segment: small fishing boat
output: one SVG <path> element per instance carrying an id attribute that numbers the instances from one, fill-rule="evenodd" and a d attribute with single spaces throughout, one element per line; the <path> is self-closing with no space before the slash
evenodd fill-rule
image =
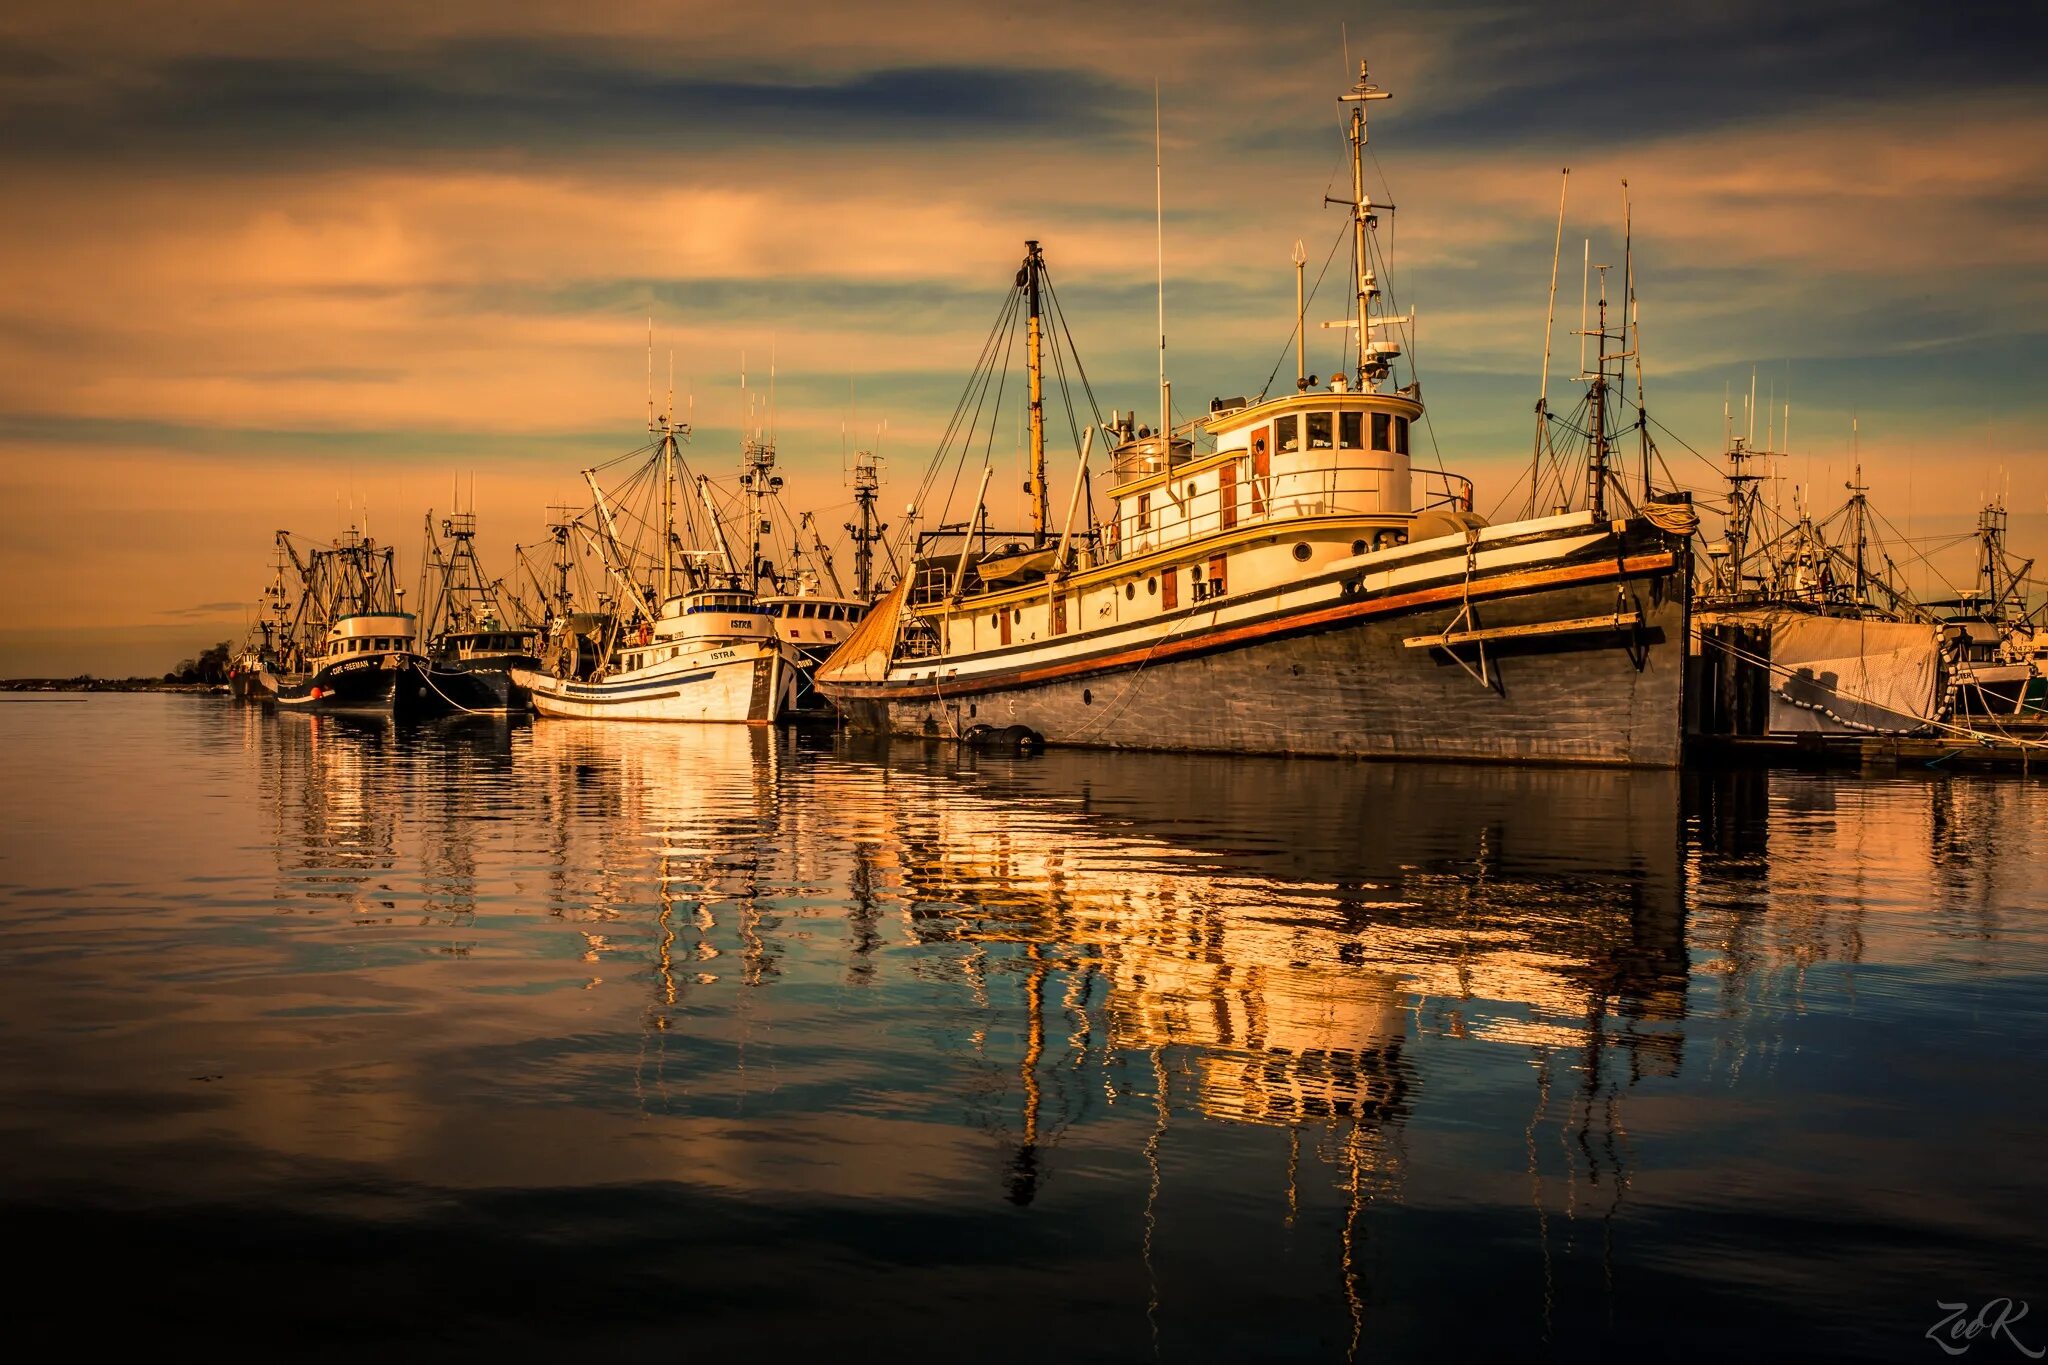
<path id="1" fill-rule="evenodd" d="M 520 608 L 482 568 L 475 549 L 476 521 L 474 512 L 455 512 L 441 519 L 437 536 L 433 514 L 427 513 L 422 573 L 423 635 L 427 642 L 411 699 L 422 713 L 501 714 L 527 710 L 528 693 L 512 680 L 512 670 L 538 668 L 538 632 L 533 628 L 508 624 Z"/>
<path id="2" fill-rule="evenodd" d="M 527 691 L 537 716 L 559 718 L 772 724 L 791 700 L 793 676 L 774 616 L 745 591 L 711 588 L 682 593 L 664 600 L 655 618 L 613 633 L 608 648 L 580 653 L 600 657 L 585 676 L 520 666 L 510 669 L 511 682 Z"/>
<path id="3" fill-rule="evenodd" d="M 394 611 L 346 615 L 333 622 L 327 633 L 324 650 L 307 677 L 281 679 L 266 669 L 260 675 L 261 685 L 273 693 L 280 711 L 393 714 L 405 708 L 417 683 L 417 670 L 426 662 L 416 648 L 416 619 L 412 614 Z"/>
<path id="4" fill-rule="evenodd" d="M 534 714 L 546 718 L 775 724 L 794 700 L 793 648 L 778 636 L 776 617 L 749 588 L 702 475 L 695 480 L 706 521 L 701 529 L 678 498 L 678 478 L 690 476 L 678 448 L 690 425 L 650 414 L 650 429 L 658 436 L 651 454 L 622 483 L 625 494 L 646 499 L 645 515 L 632 513 L 631 523 L 656 529 L 659 547 L 648 554 L 622 538 L 612 500 L 590 469 L 583 472 L 594 496 L 593 521 L 569 523 L 605 565 L 611 589 L 604 613 L 563 613 L 552 622 L 541 666 L 511 668 L 511 682 L 529 693 Z M 688 550 L 678 534 L 678 526 L 716 544 L 716 549 Z M 757 541 L 752 578 L 760 578 Z"/>

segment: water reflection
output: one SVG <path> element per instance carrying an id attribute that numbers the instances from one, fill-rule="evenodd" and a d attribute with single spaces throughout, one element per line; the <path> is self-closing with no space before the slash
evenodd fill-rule
<path id="1" fill-rule="evenodd" d="M 586 1299 L 624 1274 L 651 1303 L 689 1286 L 694 1340 L 719 1345 L 788 1346 L 875 1321 L 892 1341 L 969 1338 L 987 1358 L 1042 1356 L 1042 1335 L 986 1342 L 986 1322 L 1053 1322 L 1074 1359 L 1540 1353 L 1655 1339 L 1678 1315 L 1695 1339 L 1739 1345 L 1714 1305 L 1807 1327 L 1840 1320 L 1855 1351 L 1882 1355 L 1929 1284 L 1984 1285 L 2040 1237 L 2011 1213 L 2044 1191 L 2014 1148 L 2030 1120 L 2048 972 L 2029 851 L 2045 820 L 2023 784 L 1795 775 L 1518 771 L 1056 752 L 1021 761 L 924 746 L 822 746 L 738 728 L 476 723 L 413 727 L 219 708 L 114 734 L 159 785 L 212 755 L 187 804 L 121 808 L 134 775 L 93 769 L 87 733 L 31 748 L 62 835 L 14 853 L 5 1096 L 20 1179 L 41 1190 L 89 1180 L 137 1206 L 304 1214 L 310 1246 L 376 1229 L 424 1282 L 503 1304 L 490 1264 L 548 1273 Z M 231 1254 L 195 1213 L 167 1287 L 220 1271 Z M 60 895 L 62 867 L 129 863 L 139 890 Z M 309 1300 L 283 1279 L 249 1297 L 288 1322 Z M 397 1304 L 368 1337 L 417 1340 Z M 113 802 L 123 843 L 90 854 Z"/>

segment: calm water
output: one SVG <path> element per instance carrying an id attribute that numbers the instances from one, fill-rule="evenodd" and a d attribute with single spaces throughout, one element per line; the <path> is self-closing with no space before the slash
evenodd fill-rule
<path id="1" fill-rule="evenodd" d="M 1924 1337 L 1941 1301 L 2032 1300 L 2018 1338 L 2048 1347 L 2048 890 L 2048 787 L 2015 778 L 1579 773 L 1061 753 L 1002 760 L 918 745 L 868 750 L 715 728 L 488 724 L 412 730 L 263 714 L 210 699 L 148 695 L 0 704 L 1 1215 L 25 1267 L 10 1271 L 11 1330 L 316 1355 L 489 1356 L 569 1348 L 673 1359 L 775 1358 L 807 1346 L 939 1360 L 1225 1360 L 1523 1356 L 1946 1358 Z M 2022 1360 L 2008 1340 L 1979 1338 L 1969 1358 Z"/>

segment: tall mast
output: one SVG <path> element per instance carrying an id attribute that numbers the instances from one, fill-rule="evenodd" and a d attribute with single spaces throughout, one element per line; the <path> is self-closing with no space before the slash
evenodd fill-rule
<path id="1" fill-rule="evenodd" d="M 1605 490 L 1607 479 L 1607 437 L 1605 404 L 1607 299 L 1605 292 L 1605 272 L 1609 267 L 1601 265 L 1601 288 L 1598 303 L 1595 360 L 1588 397 L 1591 447 L 1588 468 L 1588 506 L 1596 519 L 1605 519 Z"/>
<path id="2" fill-rule="evenodd" d="M 1027 252 L 1022 273 L 1028 301 L 1028 335 L 1029 408 L 1031 473 L 1027 491 L 1031 499 L 1034 545 L 1042 545 L 1046 542 L 1049 514 L 1044 439 L 1043 402 L 1041 294 L 1042 253 L 1038 241 L 1027 240 Z"/>
<path id="3" fill-rule="evenodd" d="M 865 601 L 872 597 L 874 546 L 888 529 L 886 524 L 876 525 L 875 511 L 879 482 L 876 456 L 871 451 L 857 452 L 853 472 L 854 495 L 859 517 L 858 524 L 847 522 L 845 528 L 855 548 L 855 573 L 858 595 Z"/>
<path id="4" fill-rule="evenodd" d="M 1367 62 L 1361 58 L 1358 80 L 1352 89 L 1339 97 L 1340 103 L 1352 104 L 1349 136 L 1353 174 L 1354 272 L 1356 286 L 1357 380 L 1360 390 L 1371 388 L 1386 374 L 1391 351 L 1376 350 L 1372 339 L 1371 302 L 1379 293 L 1367 250 L 1367 231 L 1374 221 L 1372 207 L 1365 190 L 1362 163 L 1367 137 L 1366 102 L 1391 98 L 1391 94 L 1369 83 Z"/>
<path id="5" fill-rule="evenodd" d="M 1167 463 L 1170 469 L 1172 429 L 1170 391 L 1166 375 L 1166 337 L 1164 321 L 1163 248 L 1163 156 L 1161 134 L 1159 88 L 1155 79 L 1155 246 L 1157 321 L 1159 336 L 1159 378 L 1161 409 L 1160 432 L 1165 443 Z"/>

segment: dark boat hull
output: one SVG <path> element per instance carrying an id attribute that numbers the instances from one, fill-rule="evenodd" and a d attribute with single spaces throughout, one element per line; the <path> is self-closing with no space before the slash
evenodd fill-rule
<path id="1" fill-rule="evenodd" d="M 275 704 L 280 711 L 329 712 L 364 714 L 394 714 L 401 694 L 400 682 L 411 673 L 410 665 L 391 666 L 385 657 L 365 657 L 323 667 L 305 679 L 275 682 Z"/>
<path id="2" fill-rule="evenodd" d="M 448 662 L 421 661 L 402 684 L 410 708 L 422 715 L 461 714 L 504 714 L 529 710 L 531 694 L 514 682 L 510 671 L 514 668 L 537 669 L 537 661 L 527 656 L 509 656 Z"/>

